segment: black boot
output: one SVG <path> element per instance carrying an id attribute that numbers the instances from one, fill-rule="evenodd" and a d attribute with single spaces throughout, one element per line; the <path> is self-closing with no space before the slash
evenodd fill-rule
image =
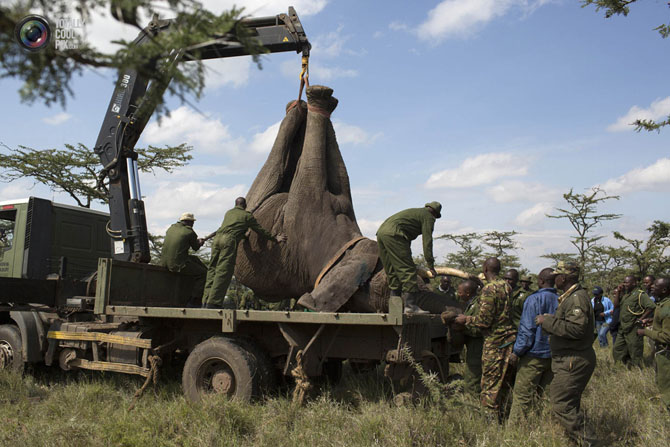
<path id="1" fill-rule="evenodd" d="M 420 292 L 405 292 L 403 295 L 403 300 L 405 304 L 404 313 L 409 314 L 429 314 L 429 312 L 420 308 L 416 303 L 416 299 Z"/>

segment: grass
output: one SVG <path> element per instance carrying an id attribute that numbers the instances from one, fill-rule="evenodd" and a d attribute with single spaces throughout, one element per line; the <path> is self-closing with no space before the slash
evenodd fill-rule
<path id="1" fill-rule="evenodd" d="M 551 420 L 548 406 L 541 407 L 525 424 L 500 426 L 489 423 L 479 411 L 477 401 L 469 396 L 456 393 L 422 401 L 415 405 L 395 406 L 391 385 L 385 380 L 381 368 L 358 376 L 346 366 L 341 384 L 326 387 L 303 407 L 293 406 L 288 393 L 250 404 L 226 400 L 215 396 L 198 405 L 187 403 L 181 394 L 179 375 L 176 370 L 166 371 L 156 389 L 149 389 L 138 401 L 134 410 L 128 411 L 135 391 L 142 383 L 142 379 L 121 375 L 83 372 L 73 373 L 38 369 L 22 377 L 0 370 L 0 442 L 1 446 L 250 446 L 378 446 L 567 446 L 569 442 L 560 427 Z M 657 398 L 653 368 L 627 370 L 622 366 L 613 364 L 609 350 L 596 347 L 598 365 L 584 396 L 583 405 L 599 436 L 611 445 L 626 446 L 666 447 L 670 434 L 670 419 Z M 451 373 L 460 372 L 460 365 L 455 365 Z"/>

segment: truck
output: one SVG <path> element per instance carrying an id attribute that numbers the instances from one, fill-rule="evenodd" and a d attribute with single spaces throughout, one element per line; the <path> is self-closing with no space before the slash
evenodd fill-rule
<path id="1" fill-rule="evenodd" d="M 144 70 L 129 69 L 122 72 L 104 118 L 95 148 L 103 166 L 101 177 L 109 180 L 109 214 L 33 198 L 0 204 L 0 226 L 2 250 L 0 280 L 0 368 L 22 371 L 28 363 L 69 370 L 79 369 L 116 372 L 154 378 L 163 362 L 177 352 L 187 354 L 181 375 L 184 395 L 193 402 L 213 393 L 248 400 L 274 389 L 282 378 L 294 376 L 298 385 L 315 377 L 339 378 L 343 361 L 385 363 L 385 373 L 391 380 L 416 379 L 414 361 L 446 380 L 452 349 L 439 315 L 404 315 L 401 298 L 391 296 L 388 313 L 315 312 L 188 308 L 187 303 L 193 279 L 149 263 L 150 258 L 147 229 L 134 146 L 153 109 L 142 100 L 166 88 L 143 79 Z M 311 48 L 294 8 L 289 8 L 288 14 L 242 20 L 270 52 L 301 51 L 304 63 Z M 245 55 L 244 49 L 231 35 L 222 35 L 192 49 L 177 50 L 181 60 Z M 161 32 L 168 32 L 173 22 L 154 18 L 134 42 L 139 45 Z M 421 381 L 413 380 L 418 391 Z"/>

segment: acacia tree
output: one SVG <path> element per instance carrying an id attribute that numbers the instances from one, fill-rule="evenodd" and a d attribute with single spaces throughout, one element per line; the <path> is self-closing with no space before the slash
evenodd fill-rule
<path id="1" fill-rule="evenodd" d="M 578 253 L 577 260 L 581 268 L 582 272 L 586 273 L 587 262 L 591 252 L 603 235 L 594 235 L 593 230 L 603 222 L 617 219 L 621 217 L 621 214 L 608 213 L 598 214 L 597 210 L 599 205 L 609 200 L 614 199 L 618 200 L 620 196 L 608 196 L 605 191 L 597 187 L 593 187 L 590 193 L 584 194 L 575 194 L 572 189 L 562 196 L 569 206 L 562 208 L 556 208 L 557 214 L 553 215 L 547 214 L 547 217 L 557 219 L 567 219 L 578 235 L 571 237 L 571 243 L 576 248 Z M 551 254 L 544 257 L 554 256 Z"/>
<path id="2" fill-rule="evenodd" d="M 93 202 L 107 203 L 107 185 L 98 175 L 100 164 L 98 156 L 86 146 L 80 143 L 77 146 L 66 144 L 64 149 L 37 150 L 23 146 L 13 149 L 1 144 L 8 153 L 0 153 L 0 180 L 8 182 L 24 178 L 30 178 L 49 187 L 53 190 L 67 193 L 80 206 L 89 208 Z M 189 153 L 193 148 L 184 144 L 178 146 L 161 148 L 152 146 L 134 149 L 138 155 L 138 169 L 142 172 L 153 173 L 157 170 L 171 172 L 176 168 L 186 165 L 192 157 Z"/>
<path id="3" fill-rule="evenodd" d="M 520 233 L 513 231 L 497 231 L 493 231 L 485 232 L 482 237 L 482 243 L 492 251 L 484 254 L 484 257 L 489 257 L 493 256 L 499 259 L 504 268 L 518 268 L 521 266 L 517 255 L 510 253 L 512 251 L 518 249 L 518 244 L 513 238 Z"/>
<path id="4" fill-rule="evenodd" d="M 446 255 L 446 263 L 451 266 L 472 273 L 476 272 L 481 266 L 484 251 L 481 245 L 482 235 L 474 232 L 459 235 L 453 234 L 445 234 L 437 237 L 436 239 L 443 239 L 451 241 L 458 247 L 458 251 L 450 253 Z"/>
<path id="5" fill-rule="evenodd" d="M 606 19 L 616 15 L 620 15 L 627 16 L 630 11 L 629 5 L 637 2 L 637 0 L 582 0 L 582 8 L 593 4 L 597 11 L 604 10 Z M 660 131 L 661 128 L 670 124 L 670 114 L 667 119 L 660 121 L 638 119 L 633 124 L 638 132 L 642 130 L 653 131 L 653 130 Z M 662 24 L 654 28 L 664 38 L 670 37 L 670 24 Z M 670 8 L 670 1 L 668 5 Z"/>
<path id="6" fill-rule="evenodd" d="M 620 248 L 622 257 L 627 258 L 631 268 L 640 278 L 649 274 L 660 276 L 668 273 L 668 269 L 670 266 L 670 255 L 668 252 L 670 248 L 670 223 L 657 220 L 646 230 L 650 233 L 646 240 L 629 238 L 618 232 L 614 232 L 614 237 L 618 240 L 626 242 L 627 246 Z"/>

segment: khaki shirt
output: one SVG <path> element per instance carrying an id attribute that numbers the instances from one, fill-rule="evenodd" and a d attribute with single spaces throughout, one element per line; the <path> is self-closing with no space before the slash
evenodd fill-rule
<path id="1" fill-rule="evenodd" d="M 165 236 L 161 254 L 160 265 L 166 267 L 171 271 L 178 272 L 185 266 L 188 256 L 189 248 L 197 251 L 200 247 L 197 236 L 192 227 L 184 224 L 180 221 L 170 226 Z"/>
<path id="2" fill-rule="evenodd" d="M 554 315 L 546 314 L 541 328 L 550 335 L 550 344 L 552 355 L 570 355 L 576 351 L 583 351 L 591 348 L 594 340 L 594 317 L 589 294 L 578 284 L 576 284 L 559 297 L 559 305 Z"/>
<path id="3" fill-rule="evenodd" d="M 426 262 L 430 268 L 434 268 L 433 243 L 432 235 L 436 218 L 430 212 L 427 207 L 407 209 L 399 212 L 386 219 L 380 227 L 377 233 L 392 236 L 399 236 L 409 241 L 416 239 L 420 235 L 422 235 L 423 247 L 423 252 Z"/>
<path id="4" fill-rule="evenodd" d="M 644 334 L 662 345 L 667 349 L 670 348 L 670 297 L 667 297 L 659 302 L 655 311 L 652 328 L 644 328 Z"/>
<path id="5" fill-rule="evenodd" d="M 628 332 L 634 328 L 636 322 L 645 311 L 647 309 L 655 307 L 655 304 L 643 290 L 639 289 L 634 289 L 634 290 L 620 298 L 620 331 L 624 332 Z"/>
<path id="6" fill-rule="evenodd" d="M 246 237 L 246 233 L 248 229 L 255 231 L 258 235 L 265 239 L 271 240 L 276 242 L 276 238 L 269 232 L 260 226 L 252 214 L 241 207 L 237 206 L 225 213 L 224 219 L 220 227 L 217 231 L 217 236 L 223 235 L 232 236 L 237 243 Z"/>

